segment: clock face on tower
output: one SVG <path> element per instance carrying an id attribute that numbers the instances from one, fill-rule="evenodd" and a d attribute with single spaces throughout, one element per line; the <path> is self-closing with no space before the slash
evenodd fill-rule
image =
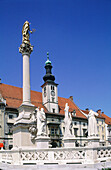
<path id="1" fill-rule="evenodd" d="M 55 96 L 55 92 L 53 91 L 51 91 L 51 95 L 54 96 Z"/>

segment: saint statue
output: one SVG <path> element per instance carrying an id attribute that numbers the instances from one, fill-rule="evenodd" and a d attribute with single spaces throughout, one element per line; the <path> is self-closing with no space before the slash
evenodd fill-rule
<path id="1" fill-rule="evenodd" d="M 37 109 L 37 136 L 46 136 L 46 116 L 43 108 L 42 107 L 40 111 L 38 107 Z"/>
<path id="2" fill-rule="evenodd" d="M 72 128 L 72 117 L 70 112 L 69 111 L 68 113 L 69 109 L 68 103 L 66 103 L 65 108 L 64 112 L 65 110 L 65 117 L 64 121 L 65 125 L 65 132 L 64 136 L 67 137 L 73 135 L 71 134 Z"/>
<path id="3" fill-rule="evenodd" d="M 92 110 L 91 109 L 88 115 L 88 135 L 89 137 L 94 136 L 92 137 L 97 136 L 98 132 L 97 131 L 97 124 L 96 117 L 94 116 L 98 116 L 98 113 L 97 113 Z"/>
<path id="4" fill-rule="evenodd" d="M 22 31 L 22 33 L 23 37 L 22 42 L 30 44 L 29 36 L 29 32 L 32 33 L 32 31 L 30 29 L 30 25 L 28 21 L 26 21 L 23 26 Z"/>

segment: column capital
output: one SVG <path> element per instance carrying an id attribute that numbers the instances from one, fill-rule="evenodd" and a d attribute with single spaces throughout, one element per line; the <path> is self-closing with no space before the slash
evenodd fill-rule
<path id="1" fill-rule="evenodd" d="M 24 43 L 24 42 L 20 45 L 19 50 L 19 52 L 22 53 L 23 56 L 25 54 L 30 55 L 33 50 L 33 46 L 30 45 L 32 44 Z"/>

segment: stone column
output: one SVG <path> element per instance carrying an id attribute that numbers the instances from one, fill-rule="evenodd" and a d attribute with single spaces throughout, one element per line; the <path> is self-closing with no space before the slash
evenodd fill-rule
<path id="1" fill-rule="evenodd" d="M 22 54 L 23 58 L 23 101 L 21 105 L 18 109 L 19 115 L 14 124 L 13 133 L 13 144 L 14 148 L 32 148 L 36 147 L 35 142 L 35 141 L 31 139 L 31 135 L 29 131 L 30 127 L 34 125 L 34 122 L 31 121 L 31 116 L 35 111 L 36 107 L 35 106 L 31 104 L 31 100 L 30 85 L 30 55 L 33 50 L 33 46 L 31 46 L 29 38 L 29 32 L 31 32 L 29 26 L 30 25 L 28 21 L 26 21 L 23 26 L 22 32 L 23 38 L 22 44 L 21 44 L 19 48 L 19 52 Z M 37 119 L 33 120 L 36 121 L 36 120 Z"/>
<path id="2" fill-rule="evenodd" d="M 30 89 L 30 64 L 29 59 L 30 61 L 30 55 L 33 50 L 33 46 L 29 45 L 31 44 L 22 43 L 19 49 L 19 52 L 22 53 L 23 59 L 23 104 L 29 105 L 31 104 Z"/>

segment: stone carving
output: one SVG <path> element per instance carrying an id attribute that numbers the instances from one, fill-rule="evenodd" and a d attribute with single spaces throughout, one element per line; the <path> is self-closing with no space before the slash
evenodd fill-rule
<path id="1" fill-rule="evenodd" d="M 30 124 L 31 124 L 29 128 L 29 132 L 31 133 L 31 138 L 32 142 L 34 142 L 36 137 L 37 137 L 37 125 L 36 124 L 37 120 L 36 115 L 37 114 L 35 110 L 30 116 Z"/>
<path id="2" fill-rule="evenodd" d="M 48 152 L 42 152 L 44 151 L 41 152 L 32 151 L 28 152 L 21 152 L 20 158 L 21 156 L 22 161 L 26 161 L 39 160 L 48 160 Z"/>
<path id="3" fill-rule="evenodd" d="M 29 45 L 31 44 L 26 44 L 22 43 L 19 48 L 19 52 L 23 54 L 22 55 L 25 53 L 31 54 L 31 53 L 33 50 L 33 46 Z"/>
<path id="4" fill-rule="evenodd" d="M 97 154 L 98 159 L 99 158 L 103 158 L 107 157 L 111 158 L 111 148 L 107 148 L 105 149 L 98 149 Z"/>
<path id="5" fill-rule="evenodd" d="M 37 129 L 36 125 L 33 125 L 29 127 L 29 131 L 31 134 L 31 140 L 34 141 L 37 135 Z"/>
<path id="6" fill-rule="evenodd" d="M 32 123 L 37 121 L 37 112 L 35 109 L 34 113 L 33 111 L 31 115 L 30 113 L 30 120 Z"/>
<path id="7" fill-rule="evenodd" d="M 29 32 L 32 33 L 32 31 L 30 29 L 30 25 L 28 21 L 26 21 L 23 26 L 22 31 L 23 38 L 22 41 L 24 43 L 30 44 L 29 36 Z"/>
<path id="8" fill-rule="evenodd" d="M 64 112 L 65 110 L 65 117 L 64 121 L 65 125 L 65 132 L 64 136 L 67 137 L 73 135 L 71 134 L 72 126 L 72 117 L 70 112 L 69 111 L 68 113 L 69 109 L 68 103 L 66 103 L 65 108 Z"/>
<path id="9" fill-rule="evenodd" d="M 91 109 L 88 115 L 88 136 L 91 137 L 97 136 L 98 132 L 97 131 L 97 122 L 95 116 L 98 116 L 98 113 L 97 113 L 92 110 Z"/>
<path id="10" fill-rule="evenodd" d="M 73 151 L 69 150 L 71 151 L 55 151 L 54 154 L 54 159 L 57 160 L 69 160 L 80 159 L 84 159 L 85 157 L 85 151 Z"/>
<path id="11" fill-rule="evenodd" d="M 38 107 L 36 110 L 37 110 L 37 136 L 47 136 L 46 133 L 46 116 L 43 108 L 42 107 L 40 111 Z"/>
<path id="12" fill-rule="evenodd" d="M 7 160 L 11 162 L 13 159 L 12 153 L 2 153 L 2 160 Z"/>

